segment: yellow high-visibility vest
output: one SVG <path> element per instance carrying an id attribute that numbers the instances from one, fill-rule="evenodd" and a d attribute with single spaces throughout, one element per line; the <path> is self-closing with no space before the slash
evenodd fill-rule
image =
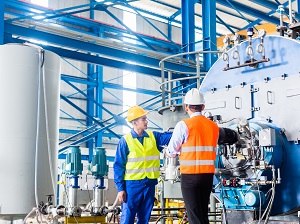
<path id="1" fill-rule="evenodd" d="M 154 179 L 158 178 L 160 174 L 159 169 L 160 171 L 160 153 L 156 145 L 156 141 L 154 137 L 153 132 L 149 131 L 148 133 L 149 137 L 144 137 L 143 146 L 137 138 L 132 137 L 131 133 L 126 134 L 124 137 L 129 149 L 129 153 L 127 157 L 126 169 L 125 173 L 124 180 L 139 180 L 143 179 L 147 177 L 150 179 Z"/>

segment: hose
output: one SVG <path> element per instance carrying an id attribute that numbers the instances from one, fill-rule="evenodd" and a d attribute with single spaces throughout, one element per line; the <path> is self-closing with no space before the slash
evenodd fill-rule
<path id="1" fill-rule="evenodd" d="M 35 212 L 39 209 L 34 207 L 27 215 L 24 219 L 23 222 L 23 224 L 26 224 L 26 220 Z"/>
<path id="2" fill-rule="evenodd" d="M 112 206 L 113 209 L 116 205 L 118 201 L 118 195 L 117 195 L 115 200 Z"/>
<path id="3" fill-rule="evenodd" d="M 39 139 L 39 135 L 40 129 L 39 131 L 40 121 L 40 102 L 41 88 L 40 83 L 41 75 L 42 57 L 43 57 L 42 54 L 43 54 L 41 48 L 37 48 L 39 57 L 39 61 L 38 66 L 39 64 L 38 75 L 38 93 L 37 100 L 37 119 L 36 130 L 35 149 L 35 159 L 34 178 L 34 187 L 35 195 L 36 207 L 38 208 L 39 203 L 38 196 L 37 188 L 38 174 L 38 153 L 39 147 L 38 149 Z"/>
<path id="4" fill-rule="evenodd" d="M 46 91 L 45 74 L 45 70 L 44 61 L 45 55 L 44 57 L 44 52 L 43 50 L 43 55 L 42 70 L 43 86 L 44 104 L 45 116 L 46 134 L 47 147 L 48 155 L 49 165 L 51 178 L 52 186 L 54 194 L 55 194 L 55 183 L 53 173 L 53 167 L 51 153 L 50 143 L 49 134 L 48 114 L 47 109 L 47 98 Z"/>

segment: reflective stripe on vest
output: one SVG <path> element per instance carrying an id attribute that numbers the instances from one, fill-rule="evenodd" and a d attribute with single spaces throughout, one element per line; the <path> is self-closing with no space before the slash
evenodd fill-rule
<path id="1" fill-rule="evenodd" d="M 137 138 L 132 137 L 131 133 L 126 134 L 124 137 L 129 149 L 129 153 L 127 157 L 126 169 L 124 179 L 127 180 L 139 180 L 143 179 L 147 177 L 151 179 L 155 179 L 159 177 L 160 172 L 160 153 L 156 146 L 156 141 L 153 132 L 148 132 L 149 137 L 144 137 L 143 146 Z"/>
<path id="2" fill-rule="evenodd" d="M 215 149 L 217 142 L 218 138 L 219 130 L 218 126 L 213 122 L 203 116 L 195 116 L 195 117 L 183 120 L 187 126 L 188 130 L 188 136 L 187 141 L 182 146 L 180 157 L 180 172 L 184 174 L 193 174 L 210 173 L 214 173 L 215 169 L 214 163 L 216 158 L 216 154 Z"/>

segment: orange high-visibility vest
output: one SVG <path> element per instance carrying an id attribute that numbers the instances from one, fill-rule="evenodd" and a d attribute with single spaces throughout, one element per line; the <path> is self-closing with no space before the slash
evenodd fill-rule
<path id="1" fill-rule="evenodd" d="M 188 130 L 188 136 L 187 141 L 182 145 L 180 157 L 180 172 L 183 174 L 193 174 L 214 173 L 215 169 L 216 152 L 215 151 L 218 139 L 219 131 L 217 124 L 203 116 L 197 116 L 183 120 L 187 126 Z"/>

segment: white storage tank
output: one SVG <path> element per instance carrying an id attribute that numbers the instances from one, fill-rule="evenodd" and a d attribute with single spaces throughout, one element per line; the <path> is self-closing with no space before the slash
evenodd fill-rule
<path id="1" fill-rule="evenodd" d="M 36 206 L 36 202 L 42 201 L 47 202 L 47 195 L 55 194 L 57 178 L 57 159 L 59 128 L 60 57 L 52 52 L 45 51 L 36 46 L 32 46 L 15 44 L 0 45 L 0 179 L 0 219 L 7 219 L 11 220 L 19 218 L 23 218 Z"/>

